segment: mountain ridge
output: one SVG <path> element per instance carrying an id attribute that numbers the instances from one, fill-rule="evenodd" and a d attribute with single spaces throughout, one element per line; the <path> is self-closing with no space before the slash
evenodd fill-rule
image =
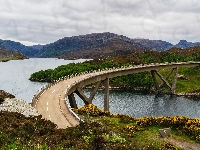
<path id="1" fill-rule="evenodd" d="M 34 57 L 36 53 L 38 53 L 39 50 L 35 49 L 31 47 L 26 46 L 22 44 L 19 42 L 17 42 L 9 40 L 4 40 L 0 39 L 0 48 L 3 48 L 17 52 L 18 52 L 28 57 Z"/>
<path id="2" fill-rule="evenodd" d="M 129 54 L 136 51 L 145 50 L 150 50 L 163 51 L 171 49 L 173 47 L 184 49 L 200 45 L 200 42 L 193 43 L 181 39 L 179 43 L 174 45 L 169 42 L 160 40 L 153 40 L 137 38 L 132 39 L 128 37 L 108 32 L 104 32 L 102 33 L 94 33 L 83 35 L 68 37 L 64 37 L 52 43 L 44 45 L 40 45 L 26 46 L 18 42 L 7 40 L 0 40 L 0 48 L 4 48 L 19 52 L 29 57 L 54 57 L 67 59 L 92 58 L 92 59 L 109 57 L 115 55 L 120 55 Z"/>

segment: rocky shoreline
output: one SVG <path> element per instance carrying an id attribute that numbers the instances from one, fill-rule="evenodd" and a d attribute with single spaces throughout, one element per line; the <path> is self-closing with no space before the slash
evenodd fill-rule
<path id="1" fill-rule="evenodd" d="M 33 116 L 38 116 L 40 115 L 37 110 L 33 107 L 27 102 L 21 99 L 19 99 L 15 98 L 15 96 L 9 93 L 2 90 L 0 90 L 0 111 L 2 111 L 15 112 L 20 113 L 26 116 L 26 117 Z"/>
<path id="2" fill-rule="evenodd" d="M 12 98 L 10 99 L 11 98 L 6 98 L 2 104 L 0 104 L 0 111 L 2 111 L 15 112 L 20 113 L 26 116 L 26 117 L 33 116 L 38 116 L 40 115 L 37 110 L 33 107 L 27 102 L 21 99 Z"/>

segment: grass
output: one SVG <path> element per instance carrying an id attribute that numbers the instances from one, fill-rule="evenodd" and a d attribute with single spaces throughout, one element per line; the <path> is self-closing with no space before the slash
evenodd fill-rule
<path id="1" fill-rule="evenodd" d="M 18 60 L 18 58 L 14 57 L 0 57 L 0 61 L 5 61 L 14 60 Z"/>
<path id="2" fill-rule="evenodd" d="M 158 149 L 162 147 L 166 142 L 163 142 L 163 141 L 158 132 L 158 129 L 164 128 L 165 127 L 157 126 L 152 126 L 148 128 L 142 128 L 138 131 L 136 132 L 134 136 L 130 137 L 128 136 L 127 132 L 123 131 L 122 133 L 122 129 L 128 126 L 137 126 L 135 121 L 127 121 L 123 122 L 122 120 L 123 120 L 122 118 L 110 117 L 92 117 L 89 119 L 93 120 L 97 120 L 102 123 L 109 128 L 110 131 L 115 130 L 112 132 L 116 132 L 114 133 L 119 134 L 126 139 L 127 139 L 127 142 L 132 143 L 138 149 Z M 177 133 L 177 131 L 173 129 L 170 136 L 174 137 Z M 186 141 L 186 137 L 182 137 L 179 139 L 185 139 Z M 82 117 L 84 118 L 87 117 L 83 115 Z M 187 138 L 187 140 L 191 140 L 189 139 Z"/>
<path id="3" fill-rule="evenodd" d="M 2 57 L 0 57 L 0 61 L 7 61 L 12 60 L 12 58 Z"/>
<path id="4" fill-rule="evenodd" d="M 178 73 L 178 75 L 183 75 L 184 79 L 179 78 L 177 79 L 176 88 L 176 93 L 189 93 L 200 90 L 200 68 L 179 68 Z M 158 71 L 165 77 L 168 73 L 171 70 L 169 69 L 163 69 Z M 173 84 L 174 72 L 170 75 L 170 76 L 168 80 L 171 86 Z M 165 91 L 169 91 L 168 87 L 165 86 L 163 90 Z M 161 81 L 157 76 L 157 80 L 161 83 Z"/>
<path id="5" fill-rule="evenodd" d="M 176 150 L 175 146 L 164 141 L 159 135 L 158 130 L 167 127 L 173 128 L 169 137 L 178 140 L 183 140 L 190 141 L 194 143 L 199 143 L 198 137 L 195 141 L 192 134 L 199 135 L 199 131 L 193 130 L 189 127 L 194 126 L 199 127 L 198 120 L 191 119 L 184 117 L 178 117 L 178 116 L 169 118 L 165 117 L 155 118 L 133 118 L 133 117 L 121 114 L 112 114 L 103 111 L 91 104 L 90 104 L 78 109 L 73 110 L 78 112 L 80 116 L 85 122 L 81 122 L 78 126 L 65 129 L 56 129 L 56 126 L 52 122 L 36 117 L 26 117 L 18 113 L 0 112 L 0 149 L 29 149 L 40 150 L 59 149 L 57 150 L 65 149 L 74 150 L 83 149 L 94 150 L 92 149 L 109 150 L 128 149 L 133 150 L 146 149 L 151 150 L 156 149 L 163 149 L 169 146 Z M 87 115 L 86 111 L 90 111 L 90 116 Z M 192 121 L 191 126 L 187 124 Z M 188 128 L 183 127 L 188 126 Z"/>
<path id="6" fill-rule="evenodd" d="M 126 122 L 123 118 L 113 117 L 109 117 L 106 116 L 102 117 L 90 117 L 89 121 L 90 120 L 95 120 L 102 123 L 104 126 L 108 127 L 108 129 L 118 135 L 119 135 L 127 140 L 128 143 L 132 143 L 137 149 L 141 149 L 152 147 L 155 149 L 159 149 L 166 142 L 160 141 L 158 141 L 152 138 L 154 135 L 159 136 L 159 135 L 158 131 L 159 127 L 153 127 L 146 129 L 141 129 L 141 131 L 137 131 L 134 135 L 135 136 L 128 136 L 126 131 L 122 130 L 126 127 L 129 126 L 137 126 L 135 121 L 130 121 L 126 120 Z M 82 118 L 86 118 L 86 116 L 82 114 Z"/>

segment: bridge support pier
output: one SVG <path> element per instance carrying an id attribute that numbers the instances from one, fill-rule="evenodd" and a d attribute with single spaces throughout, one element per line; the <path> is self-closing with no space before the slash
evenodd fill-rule
<path id="1" fill-rule="evenodd" d="M 105 81 L 104 79 L 105 84 L 104 97 L 104 111 L 109 111 L 109 79 L 108 77 Z"/>
<path id="2" fill-rule="evenodd" d="M 164 77 L 156 70 L 151 70 L 151 74 L 153 79 L 155 88 L 157 92 L 161 92 L 161 90 L 164 86 L 165 84 L 170 90 L 171 94 L 175 94 L 176 86 L 177 79 L 178 73 L 178 67 L 174 68 L 168 73 L 166 77 Z M 167 81 L 172 73 L 173 73 L 174 70 L 174 77 L 172 85 L 169 85 L 171 84 Z M 160 85 L 156 77 L 156 75 L 160 78 L 161 82 Z"/>
<path id="3" fill-rule="evenodd" d="M 77 88 L 75 92 L 80 98 L 84 101 L 85 105 L 91 104 L 94 97 L 102 81 L 98 81 L 89 98 L 85 96 L 85 95 L 82 91 L 80 87 Z M 105 85 L 104 94 L 104 111 L 109 111 L 109 78 L 106 78 L 104 81 L 104 87 Z M 72 106 L 74 106 L 75 101 L 74 96 L 70 95 L 72 96 L 69 96 L 69 100 L 71 97 L 71 101 L 70 104 L 72 103 L 71 107 Z"/>
<path id="4" fill-rule="evenodd" d="M 69 94 L 71 95 L 68 95 L 69 102 L 71 107 L 74 108 L 78 108 L 76 102 L 75 98 L 73 93 Z"/>
<path id="5" fill-rule="evenodd" d="M 91 94 L 89 98 L 87 98 L 83 92 L 80 87 L 77 88 L 75 92 L 80 98 L 84 101 L 85 105 L 91 104 L 94 97 L 102 81 L 100 81 L 95 85 L 94 89 L 93 89 Z"/>

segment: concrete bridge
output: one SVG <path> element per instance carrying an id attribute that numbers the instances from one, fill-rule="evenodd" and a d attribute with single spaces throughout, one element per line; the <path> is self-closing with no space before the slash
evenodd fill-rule
<path id="1" fill-rule="evenodd" d="M 154 64 L 133 66 L 109 69 L 101 71 L 102 70 L 95 71 L 88 73 L 84 73 L 73 76 L 60 80 L 54 84 L 50 84 L 37 93 L 34 97 L 32 102 L 32 106 L 36 108 L 43 117 L 50 120 L 58 125 L 58 128 L 64 128 L 70 126 L 74 126 L 78 124 L 78 117 L 71 111 L 70 107 L 77 108 L 76 101 L 74 97 L 74 92 L 83 100 L 85 104 L 89 104 L 93 102 L 92 101 L 96 93 L 101 82 L 104 82 L 105 89 L 104 96 L 104 110 L 109 111 L 109 79 L 114 77 L 131 74 L 135 73 L 148 71 L 151 72 L 152 77 L 154 81 L 156 91 L 160 91 L 165 84 L 169 89 L 172 94 L 175 94 L 176 84 L 178 73 L 178 67 L 198 67 L 200 64 L 200 62 L 181 62 L 179 63 L 168 63 Z M 85 86 L 92 83 L 96 83 L 96 84 L 89 98 L 85 96 L 81 89 Z M 165 78 L 158 71 L 158 70 L 167 68 L 172 68 Z M 171 86 L 168 80 L 169 76 L 174 73 L 174 80 Z M 158 83 L 157 78 L 160 78 L 162 82 L 161 84 Z M 67 97 L 71 106 L 67 105 Z"/>

